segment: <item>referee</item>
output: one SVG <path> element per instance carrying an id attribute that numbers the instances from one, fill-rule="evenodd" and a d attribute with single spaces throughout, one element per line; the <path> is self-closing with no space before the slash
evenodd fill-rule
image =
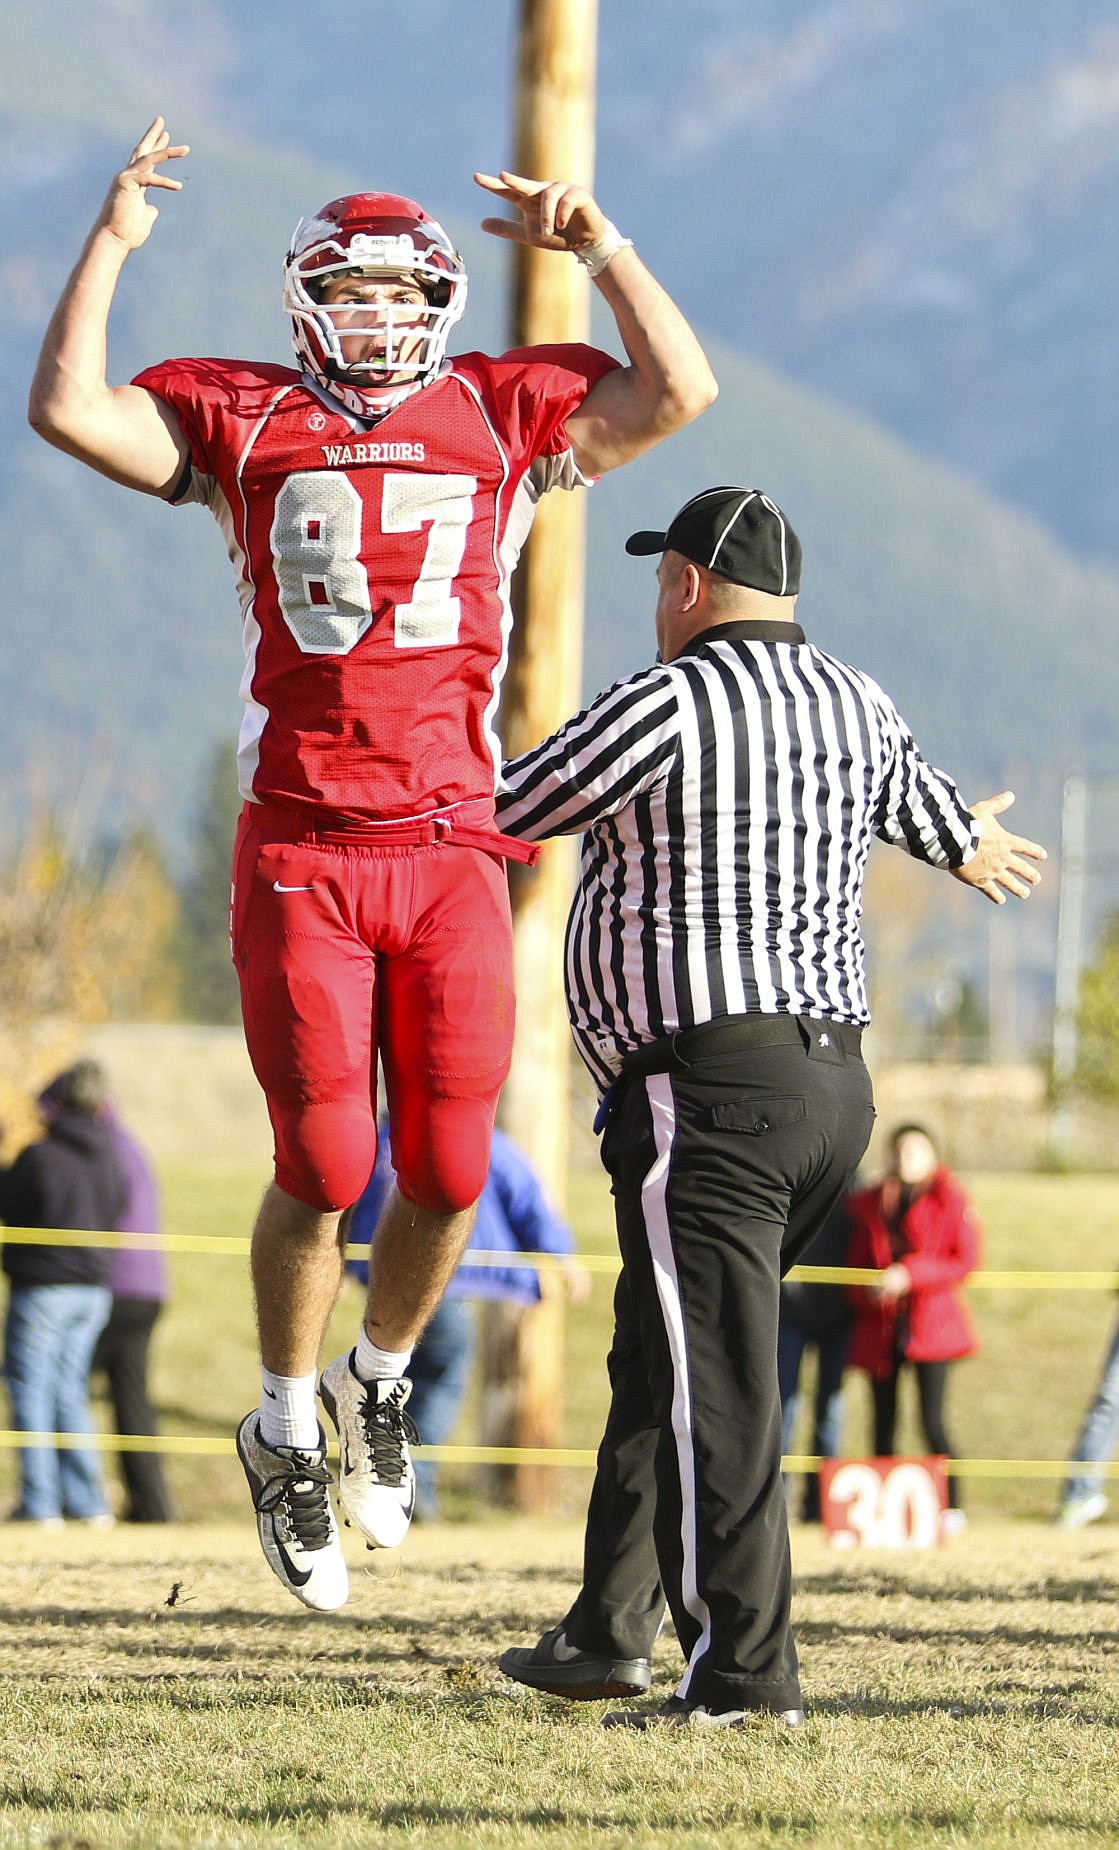
<path id="1" fill-rule="evenodd" d="M 893 704 L 870 678 L 810 645 L 795 618 L 801 547 L 784 513 L 760 491 L 720 486 L 693 497 L 664 531 L 633 534 L 627 552 L 658 555 L 657 664 L 609 689 L 551 738 L 506 766 L 497 810 L 502 829 L 531 840 L 582 831 L 582 862 L 565 944 L 568 1006 L 576 1043 L 602 1094 L 603 1162 L 611 1177 L 622 1261 L 609 1366 L 613 1394 L 587 1519 L 583 1589 L 567 1617 L 533 1647 L 505 1651 L 501 1668 L 529 1686 L 577 1698 L 642 1692 L 650 1686 L 652 1648 L 666 1597 L 687 1665 L 676 1694 L 657 1710 L 608 1714 L 606 1724 L 740 1724 L 748 1711 L 769 1712 L 791 1727 L 803 1721 L 796 1651 L 790 1627 L 791 1581 L 775 1352 L 780 1282 L 846 1189 L 868 1141 L 875 1111 L 859 1043 L 868 1015 L 860 914 L 864 871 L 874 835 L 978 888 L 996 902 L 1029 895 L 1044 849 L 1001 828 L 1010 792 L 967 808 L 953 781 L 926 763 Z"/>

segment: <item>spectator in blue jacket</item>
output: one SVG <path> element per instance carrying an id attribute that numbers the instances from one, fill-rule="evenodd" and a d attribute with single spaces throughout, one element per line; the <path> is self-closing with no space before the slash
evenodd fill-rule
<path id="1" fill-rule="evenodd" d="M 1108 1506 L 1102 1469 L 1119 1445 L 1119 1324 L 1117 1320 L 1112 1333 L 1095 1395 L 1086 1412 L 1073 1453 L 1074 1465 L 1065 1487 L 1062 1502 L 1056 1519 L 1060 1528 L 1079 1529 L 1103 1518 Z"/>
<path id="2" fill-rule="evenodd" d="M 414 1352 L 408 1371 L 413 1386 L 407 1408 L 424 1445 L 443 1444 L 454 1428 L 466 1386 L 476 1343 L 472 1299 L 495 1299 L 531 1306 L 542 1295 L 537 1269 L 513 1263 L 489 1265 L 467 1264 L 456 1273 Z M 531 1163 L 507 1135 L 494 1130 L 489 1172 L 467 1251 L 551 1254 L 565 1261 L 564 1278 L 572 1298 L 584 1297 L 590 1283 L 584 1270 L 571 1262 L 575 1249 L 572 1232 L 554 1210 Z M 378 1155 L 370 1181 L 353 1209 L 348 1238 L 354 1245 L 368 1245 L 395 1180 L 387 1124 L 379 1125 Z M 439 1515 L 437 1465 L 421 1455 L 416 1461 L 416 1519 L 430 1520 Z M 346 1271 L 365 1284 L 369 1269 L 364 1260 L 350 1260 Z"/>

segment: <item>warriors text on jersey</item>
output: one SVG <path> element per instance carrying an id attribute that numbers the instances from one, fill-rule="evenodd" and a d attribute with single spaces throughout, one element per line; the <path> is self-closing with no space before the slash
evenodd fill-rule
<path id="1" fill-rule="evenodd" d="M 492 729 L 509 629 L 508 583 L 542 488 L 579 485 L 563 422 L 616 361 L 588 347 L 561 347 L 508 354 L 499 359 L 467 354 L 372 426 L 288 367 L 213 359 L 173 360 L 146 370 L 134 381 L 173 407 L 191 449 L 191 485 L 180 498 L 207 504 L 221 525 L 238 577 L 246 660 L 239 759 L 242 792 L 247 798 L 363 820 L 395 820 L 469 803 L 472 820 L 491 812 L 499 749 Z"/>

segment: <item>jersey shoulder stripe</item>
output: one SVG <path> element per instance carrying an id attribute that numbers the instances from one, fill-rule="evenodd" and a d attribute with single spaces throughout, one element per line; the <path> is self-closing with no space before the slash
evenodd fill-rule
<path id="1" fill-rule="evenodd" d="M 238 400 L 255 393 L 267 396 L 283 385 L 294 386 L 302 383 L 301 374 L 292 367 L 266 362 L 251 362 L 215 357 L 191 357 L 165 360 L 143 369 L 131 382 L 173 402 L 181 398 Z"/>

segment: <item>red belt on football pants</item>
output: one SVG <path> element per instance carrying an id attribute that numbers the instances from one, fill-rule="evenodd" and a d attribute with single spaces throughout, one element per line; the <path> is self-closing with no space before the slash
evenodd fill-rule
<path id="1" fill-rule="evenodd" d="M 263 833 L 276 840 L 317 842 L 351 846 L 393 846 L 464 845 L 530 866 L 538 864 L 540 844 L 519 841 L 495 829 L 460 823 L 450 814 L 386 821 L 364 821 L 330 812 L 316 813 L 314 820 L 272 804 L 246 803 L 246 811 Z"/>

